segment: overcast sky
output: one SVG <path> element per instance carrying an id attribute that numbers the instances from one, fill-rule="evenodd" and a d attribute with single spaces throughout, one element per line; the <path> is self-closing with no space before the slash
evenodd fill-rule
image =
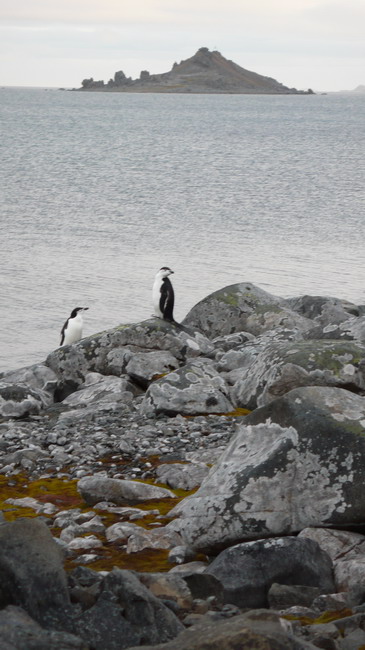
<path id="1" fill-rule="evenodd" d="M 290 87 L 325 91 L 351 89 L 365 82 L 365 0 L 205 0 L 0 0 L 0 85 L 79 87 L 84 78 L 102 79 L 106 82 L 119 70 L 135 79 L 143 69 L 153 73 L 168 72 L 174 63 L 189 58 L 201 47 L 217 50 L 224 56 L 247 69 L 273 78 Z"/>

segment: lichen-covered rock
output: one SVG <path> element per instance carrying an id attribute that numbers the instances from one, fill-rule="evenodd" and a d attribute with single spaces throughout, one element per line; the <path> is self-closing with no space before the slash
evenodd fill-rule
<path id="1" fill-rule="evenodd" d="M 95 371 L 105 375 L 113 374 L 118 375 L 125 374 L 127 365 L 133 357 L 134 353 L 153 351 L 167 351 L 175 358 L 181 361 L 201 355 L 211 353 L 214 349 L 211 343 L 199 332 L 185 328 L 158 318 L 153 318 L 142 322 L 129 325 L 122 325 L 108 331 L 85 338 L 75 344 L 59 348 L 51 353 L 47 358 L 46 363 L 56 374 L 61 384 L 75 388 L 84 382 L 85 376 L 89 371 Z"/>
<path id="2" fill-rule="evenodd" d="M 105 377 L 98 373 L 87 373 L 84 384 L 80 385 L 78 389 L 63 400 L 63 405 L 76 406 L 83 406 L 96 403 L 99 405 L 103 403 L 114 402 L 125 402 L 125 393 L 127 393 L 132 397 L 139 393 L 138 388 L 129 381 L 127 377 L 122 378 L 113 376 L 109 376 Z"/>
<path id="3" fill-rule="evenodd" d="M 298 537 L 308 538 L 315 541 L 326 551 L 333 561 L 334 569 L 334 578 L 337 591 L 349 591 L 351 588 L 364 582 L 365 576 L 365 536 L 361 534 L 342 530 L 337 530 L 318 528 L 306 528 L 299 533 Z"/>
<path id="4" fill-rule="evenodd" d="M 234 332 L 236 333 L 219 336 L 211 341 L 216 349 L 222 352 L 226 352 L 232 349 L 234 349 L 248 342 L 253 340 L 255 338 L 253 334 L 246 332 Z"/>
<path id="5" fill-rule="evenodd" d="M 248 345 L 246 350 L 241 350 L 240 360 L 242 364 L 243 371 L 231 390 L 230 395 L 235 406 L 251 409 L 264 405 L 297 387 L 314 385 L 319 386 L 350 387 L 354 391 L 365 391 L 365 345 L 349 341 L 297 341 L 290 343 L 270 343 L 261 351 L 253 344 Z"/>
<path id="6" fill-rule="evenodd" d="M 324 528 L 310 528 L 303 529 L 299 534 L 298 537 L 310 538 L 318 543 L 322 549 L 326 551 L 334 563 L 341 558 L 346 558 L 348 554 L 363 555 L 365 560 L 365 536 L 361 534 L 344 530 L 340 530 Z"/>
<path id="7" fill-rule="evenodd" d="M 0 373 L 0 381 L 11 384 L 21 385 L 40 392 L 45 405 L 46 405 L 52 401 L 54 393 L 57 387 L 57 375 L 46 365 L 42 363 L 34 364 L 34 365 L 3 373 Z"/>
<path id="8" fill-rule="evenodd" d="M 351 316 L 359 316 L 360 312 L 359 307 L 351 302 L 333 297 L 304 295 L 299 297 L 290 298 L 285 301 L 289 307 L 303 316 L 312 320 L 318 325 L 324 327 L 330 324 L 339 323 L 347 320 Z"/>
<path id="9" fill-rule="evenodd" d="M 365 343 L 365 316 L 354 317 L 347 320 L 336 323 L 330 323 L 325 326 L 319 325 L 305 333 L 304 338 L 321 340 L 321 339 L 344 340 L 353 340 L 361 343 Z"/>
<path id="10" fill-rule="evenodd" d="M 95 476 L 86 476 L 78 481 L 77 487 L 82 497 L 88 505 L 93 505 L 102 501 L 109 501 L 117 505 L 130 505 L 146 501 L 176 498 L 174 493 L 167 489 L 143 483 L 126 480 Z"/>
<path id="11" fill-rule="evenodd" d="M 322 550 L 318 544 L 311 539 L 292 537 L 260 540 L 236 545 L 220 553 L 207 568 L 204 572 L 216 577 L 222 584 L 224 589 L 223 599 L 227 603 L 232 603 L 240 607 L 268 607 L 268 592 L 272 584 L 280 581 L 281 584 L 296 584 L 313 587 L 318 587 L 322 593 L 330 593 L 335 590 L 332 572 L 332 561 L 326 552 Z"/>
<path id="12" fill-rule="evenodd" d="M 184 499 L 169 514 L 178 518 L 167 525 L 181 534 L 185 543 L 195 549 L 211 553 L 242 540 L 295 533 L 309 526 L 321 526 L 362 522 L 365 516 L 365 504 L 363 498 L 363 469 L 365 461 L 365 399 L 342 389 L 318 387 L 306 387 L 295 390 L 246 416 L 245 422 L 195 494 Z"/>
<path id="13" fill-rule="evenodd" d="M 156 474 L 158 481 L 163 483 L 169 486 L 173 489 L 191 490 L 199 486 L 207 475 L 209 471 L 209 466 L 205 463 L 170 463 L 160 465 L 156 470 Z"/>
<path id="14" fill-rule="evenodd" d="M 213 362 L 209 359 L 200 359 L 189 362 L 183 367 L 154 382 L 149 386 L 141 406 L 141 412 L 149 417 L 163 413 L 170 415 L 183 414 L 188 415 L 214 413 L 224 413 L 232 410 L 232 404 L 227 396 L 228 388 L 224 380 L 216 370 Z"/>
<path id="15" fill-rule="evenodd" d="M 43 396 L 42 396 L 41 392 L 27 387 L 23 385 L 11 384 L 0 381 L 0 416 L 6 418 L 21 418 L 26 416 L 39 414 L 44 406 Z"/>
<path id="16" fill-rule="evenodd" d="M 146 549 L 161 550 L 171 549 L 182 543 L 182 540 L 180 535 L 174 531 L 166 528 L 157 528 L 152 530 L 148 530 L 140 527 L 139 531 L 133 533 L 128 537 L 127 552 L 128 554 L 142 551 Z"/>
<path id="17" fill-rule="evenodd" d="M 142 352 L 133 354 L 126 366 L 126 373 L 138 384 L 145 388 L 149 385 L 152 380 L 179 368 L 179 362 L 169 351 L 152 351 L 145 353 Z"/>
<path id="18" fill-rule="evenodd" d="M 226 287 L 209 295 L 192 308 L 183 321 L 183 325 L 199 329 L 208 337 L 212 339 L 237 332 L 247 332 L 257 336 L 265 331 L 279 327 L 304 331 L 312 327 L 311 321 L 290 309 L 285 300 L 268 293 L 253 284 L 243 282 Z"/>
<path id="19" fill-rule="evenodd" d="M 11 418 L 20 418 L 29 415 L 37 414 L 44 408 L 48 406 L 52 403 L 57 386 L 57 377 L 55 373 L 44 364 L 35 364 L 33 365 L 4 373 L 0 373 L 0 416 Z"/>

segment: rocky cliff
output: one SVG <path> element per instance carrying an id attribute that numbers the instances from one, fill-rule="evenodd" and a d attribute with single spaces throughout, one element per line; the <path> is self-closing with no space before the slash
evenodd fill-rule
<path id="1" fill-rule="evenodd" d="M 287 87 L 272 78 L 261 75 L 243 68 L 222 56 L 218 51 L 211 51 L 203 46 L 190 58 L 174 64 L 169 72 L 158 74 L 151 74 L 147 71 L 142 71 L 139 79 L 134 80 L 126 77 L 123 71 L 116 72 L 113 78 L 106 84 L 102 81 L 96 81 L 92 78 L 83 80 L 81 90 L 86 91 L 148 92 L 163 93 L 199 93 L 218 94 L 222 93 L 237 94 L 312 94 L 311 89 L 306 92 Z"/>

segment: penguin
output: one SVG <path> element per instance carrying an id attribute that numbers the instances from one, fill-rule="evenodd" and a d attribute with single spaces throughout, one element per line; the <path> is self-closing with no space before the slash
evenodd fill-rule
<path id="1" fill-rule="evenodd" d="M 61 340 L 60 345 L 68 345 L 74 343 L 82 338 L 82 333 L 83 321 L 81 313 L 83 311 L 88 310 L 88 308 L 76 307 L 71 313 L 70 317 L 65 322 L 61 331 Z"/>
<path id="2" fill-rule="evenodd" d="M 152 292 L 154 311 L 156 316 L 163 319 L 171 322 L 175 322 L 173 317 L 174 299 L 174 292 L 172 284 L 168 277 L 170 275 L 174 273 L 169 267 L 162 267 L 156 274 Z"/>

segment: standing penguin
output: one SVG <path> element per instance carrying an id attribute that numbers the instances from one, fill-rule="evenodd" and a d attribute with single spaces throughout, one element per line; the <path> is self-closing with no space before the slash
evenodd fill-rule
<path id="1" fill-rule="evenodd" d="M 83 321 L 81 312 L 89 309 L 88 308 L 76 307 L 71 313 L 70 317 L 65 322 L 61 331 L 61 340 L 60 345 L 68 345 L 74 343 L 82 338 L 82 333 Z"/>
<path id="2" fill-rule="evenodd" d="M 162 267 L 156 274 L 152 292 L 155 315 L 168 321 L 175 322 L 173 317 L 174 299 L 174 291 L 171 282 L 168 277 L 170 275 L 174 273 L 169 267 Z"/>

